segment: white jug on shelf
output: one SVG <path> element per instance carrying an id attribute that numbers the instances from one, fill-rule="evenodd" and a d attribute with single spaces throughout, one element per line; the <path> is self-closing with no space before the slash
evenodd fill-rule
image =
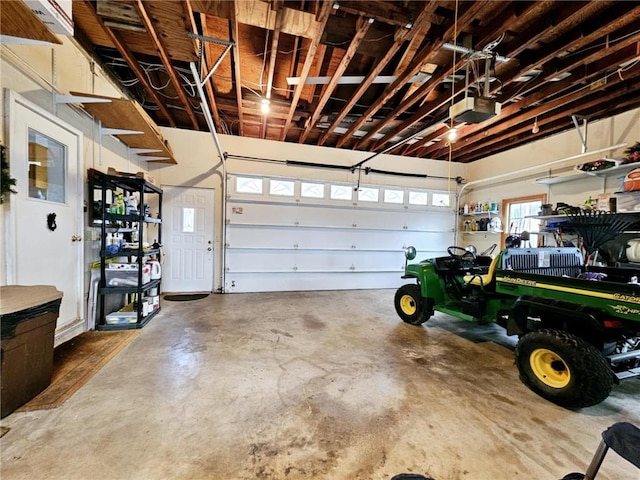
<path id="1" fill-rule="evenodd" d="M 161 278 L 161 266 L 159 261 L 157 260 L 150 260 L 146 263 L 151 266 L 151 280 L 156 280 Z"/>

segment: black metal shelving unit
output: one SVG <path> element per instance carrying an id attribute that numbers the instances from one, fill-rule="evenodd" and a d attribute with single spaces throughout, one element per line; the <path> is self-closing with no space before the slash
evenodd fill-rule
<path id="1" fill-rule="evenodd" d="M 96 220 L 100 220 L 100 279 L 98 284 L 97 309 L 99 315 L 96 325 L 96 330 L 118 330 L 143 328 L 160 310 L 160 306 L 144 316 L 141 299 L 152 289 L 156 288 L 159 297 L 161 279 L 152 280 L 143 284 L 143 268 L 146 258 L 153 256 L 160 258 L 160 248 L 143 249 L 144 230 L 151 224 L 157 225 L 157 242 L 160 246 L 162 242 L 162 190 L 144 179 L 136 176 L 109 175 L 91 168 L 88 173 L 90 194 L 89 198 L 93 199 L 95 190 L 101 190 L 101 197 L 98 210 L 90 220 L 90 225 Z M 136 322 L 111 324 L 106 322 L 105 295 L 126 295 L 129 303 L 136 299 Z M 107 260 L 126 256 L 129 263 L 137 263 L 137 285 L 115 286 L 107 285 Z M 107 204 L 108 192 L 135 193 L 139 196 L 139 214 L 122 214 L 110 213 Z M 138 230 L 138 248 L 122 250 L 112 254 L 106 250 L 108 234 L 112 232 L 132 232 Z M 145 199 L 152 195 L 157 196 L 158 208 L 158 218 L 144 215 Z M 94 217 L 97 212 L 98 218 Z"/>

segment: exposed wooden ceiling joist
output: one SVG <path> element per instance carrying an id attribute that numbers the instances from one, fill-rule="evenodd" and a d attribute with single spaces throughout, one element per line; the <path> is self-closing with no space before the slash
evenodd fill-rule
<path id="1" fill-rule="evenodd" d="M 317 121 L 339 81 L 352 59 L 360 43 L 364 38 L 368 31 L 371 24 L 368 19 L 359 16 L 356 27 L 356 32 L 348 48 L 344 54 L 329 83 L 325 85 L 320 98 L 318 101 L 314 111 L 308 120 L 308 124 L 299 139 L 299 143 L 304 143 L 313 126 Z"/>
<path id="2" fill-rule="evenodd" d="M 449 107 L 466 89 L 472 97 L 484 91 L 479 84 L 484 74 L 484 64 L 470 70 L 469 84 L 464 80 L 465 56 L 451 53 L 451 44 L 471 46 L 475 51 L 491 44 L 494 52 L 508 61 L 498 61 L 492 69 L 488 95 L 503 105 L 501 114 L 482 123 L 459 126 L 459 140 L 453 147 L 454 161 L 472 161 L 497 151 L 573 127 L 571 119 L 559 113 L 573 110 L 593 120 L 635 105 L 625 97 L 638 94 L 634 87 L 638 80 L 624 76 L 640 62 L 640 3 L 608 0 L 551 1 L 456 2 L 452 0 L 418 0 L 407 2 L 384 0 L 272 1 L 166 0 L 100 0 L 102 23 L 90 0 L 74 2 L 74 20 L 81 44 L 93 46 L 93 54 L 123 82 L 123 88 L 149 108 L 147 112 L 159 124 L 193 129 L 199 112 L 185 82 L 181 82 L 192 112 L 173 80 L 165 76 L 163 65 L 170 64 L 178 75 L 192 61 L 199 61 L 203 74 L 220 59 L 229 39 L 238 42 L 231 55 L 225 56 L 205 87 L 217 130 L 236 135 L 380 151 L 409 136 L 416 137 L 391 151 L 405 155 L 443 158 L 449 155 L 441 139 L 449 120 Z M 359 17 L 374 19 L 365 37 L 355 45 Z M 526 132 L 536 111 L 542 130 L 534 137 Z M 147 31 L 135 5 L 142 5 L 155 32 Z M 431 79 L 422 83 L 411 83 L 412 76 L 427 69 Z M 305 85 L 309 76 L 327 77 L 329 85 Z M 262 97 L 270 100 L 270 113 L 264 117 L 260 111 Z M 198 32 L 209 38 L 200 47 L 189 34 Z M 336 81 L 346 76 L 363 78 L 360 84 L 349 84 Z M 374 83 L 374 77 L 396 76 L 389 84 Z M 298 86 L 288 86 L 285 77 L 299 77 Z M 621 76 L 614 82 L 613 76 L 622 66 Z M 511 135 L 507 127 L 519 133 Z"/>
<path id="3" fill-rule="evenodd" d="M 199 130 L 199 123 L 188 98 L 171 62 L 163 44 L 156 31 L 154 24 L 149 16 L 142 0 L 136 0 L 135 5 L 137 10 L 146 29 L 152 40 L 164 67 L 166 72 L 170 79 L 191 120 L 194 129 Z"/>
<path id="4" fill-rule="evenodd" d="M 291 124 L 301 94 L 304 87 L 304 82 L 314 61 L 316 51 L 320 42 L 321 36 L 332 9 L 332 4 L 330 0 L 323 0 L 317 17 L 316 32 L 309 46 L 303 67 L 299 76 L 301 81 L 295 88 L 290 107 L 289 112 L 280 136 L 281 141 L 285 139 Z"/>

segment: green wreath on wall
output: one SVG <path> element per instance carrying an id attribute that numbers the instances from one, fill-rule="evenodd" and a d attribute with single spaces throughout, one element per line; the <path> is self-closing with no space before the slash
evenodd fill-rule
<path id="1" fill-rule="evenodd" d="M 17 191 L 13 188 L 16 184 L 16 179 L 10 176 L 9 164 L 6 155 L 6 147 L 0 143 L 1 174 L 0 195 L 0 204 L 4 203 L 5 199 L 5 195 L 12 193 L 17 193 Z"/>

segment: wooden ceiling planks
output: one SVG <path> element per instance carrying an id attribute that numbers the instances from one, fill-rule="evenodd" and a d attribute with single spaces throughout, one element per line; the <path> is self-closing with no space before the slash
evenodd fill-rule
<path id="1" fill-rule="evenodd" d="M 131 130 L 144 132 L 140 134 L 130 134 L 116 135 L 122 142 L 132 148 L 156 149 L 160 152 L 139 155 L 140 158 L 162 156 L 170 157 L 166 160 L 150 160 L 150 162 L 176 164 L 172 150 L 155 123 L 137 102 L 123 98 L 116 98 L 79 92 L 71 92 L 72 95 L 110 100 L 110 103 L 83 103 L 82 108 L 101 122 L 103 126 L 107 128 Z"/>
<path id="2" fill-rule="evenodd" d="M 162 41 L 156 31 L 156 27 L 149 16 L 146 9 L 145 5 L 141 0 L 137 0 L 135 4 L 142 21 L 153 42 L 157 52 L 178 96 L 182 102 L 183 106 L 189 117 L 195 130 L 200 129 L 198 120 L 191 105 L 189 98 L 187 98 L 185 91 L 180 79 L 175 71 L 168 54 Z M 191 40 L 188 44 L 192 47 Z"/>
<path id="3" fill-rule="evenodd" d="M 316 51 L 320 43 L 322 33 L 326 24 L 332 9 L 332 3 L 328 0 L 323 0 L 318 16 L 318 21 L 316 27 L 316 31 L 308 50 L 303 67 L 299 75 L 301 81 L 296 85 L 289 110 L 289 112 L 282 131 L 280 139 L 283 140 L 287 137 L 287 134 L 301 95 L 305 85 L 304 84 L 315 59 Z"/>
<path id="4" fill-rule="evenodd" d="M 183 1 L 143 2 L 172 63 L 178 61 L 170 51 L 178 40 L 193 58 L 199 53 L 186 33 L 195 31 L 219 39 L 236 38 L 238 42 L 233 62 L 229 54 L 206 87 L 210 99 L 214 99 L 221 114 L 216 128 L 247 136 L 361 148 L 372 152 L 418 131 L 430 132 L 412 146 L 404 145 L 401 151 L 416 156 L 440 152 L 441 144 L 428 146 L 442 131 L 437 122 L 447 118 L 451 95 L 452 54 L 443 44 L 462 41 L 462 33 L 470 35 L 475 51 L 500 38 L 496 52 L 512 60 L 496 63 L 489 94 L 502 104 L 503 114 L 493 120 L 497 132 L 488 137 L 476 135 L 487 127 L 479 123 L 461 128 L 478 147 L 460 157 L 466 162 L 499 147 L 500 138 L 510 138 L 497 127 L 513 123 L 520 130 L 526 127 L 529 112 L 548 105 L 547 131 L 571 127 L 571 119 L 556 118 L 564 100 L 637 56 L 638 35 L 632 27 L 640 18 L 640 7 L 637 2 L 591 1 L 559 2 L 548 0 L 529 2 L 504 1 L 460 2 L 449 0 L 398 2 L 379 0 L 360 2 L 349 0 L 327 1 L 281 1 L 247 0 L 223 1 L 191 0 L 198 22 L 191 24 Z M 360 75 L 365 79 L 359 84 L 309 85 L 288 86 L 285 77 L 334 76 L 355 31 L 356 18 L 361 15 L 375 19 L 366 38 L 359 46 L 341 76 Z M 160 66 L 162 62 L 148 32 L 117 31 L 118 38 L 142 61 Z M 132 95 L 162 93 L 164 99 L 176 95 L 172 84 L 159 93 L 156 88 L 137 84 Z M 213 65 L 226 47 L 204 41 L 207 65 Z M 193 128 L 187 111 L 171 109 L 171 115 L 180 128 Z M 410 76 L 427 68 L 432 77 L 428 83 L 409 84 Z M 614 111 L 615 100 L 601 106 L 594 97 L 588 112 Z M 261 97 L 271 97 L 271 111 L 268 120 L 259 113 Z M 376 76 L 395 73 L 401 78 L 393 83 L 372 83 Z M 102 41 L 109 46 L 99 29 L 85 28 L 89 41 L 102 35 Z M 149 72 L 156 86 L 167 82 L 163 72 Z M 82 17 L 85 3 L 75 1 L 74 16 Z M 460 94 L 466 87 L 464 80 L 456 82 L 454 93 Z M 467 62 L 463 55 L 457 54 L 456 71 Z M 627 80 L 607 95 L 625 91 Z M 150 115 L 163 121 L 163 113 L 150 110 Z M 555 76 L 563 71 L 569 77 L 553 82 Z M 125 69 L 119 69 L 125 81 L 130 79 Z M 108 58 L 111 53 L 97 49 L 97 53 Z M 135 24 L 137 19 L 123 17 L 123 21 Z M 335 133 L 337 127 L 346 128 L 346 134 Z M 374 134 L 384 134 L 381 140 L 373 142 Z M 483 75 L 472 72 L 472 83 Z M 459 10 L 457 26 L 454 22 L 456 6 Z M 541 71 L 537 77 L 529 72 L 535 69 Z M 166 23 L 166 30 L 160 31 L 160 23 Z M 518 105 L 508 117 L 511 105 Z M 542 91 L 552 95 L 539 97 Z M 408 30 L 404 21 L 413 24 Z"/>
<path id="5" fill-rule="evenodd" d="M 62 43 L 31 10 L 28 6 L 21 1 L 4 1 L 0 3 L 0 34 L 8 36 L 22 38 L 54 44 L 60 44 Z"/>
<path id="6" fill-rule="evenodd" d="M 170 58 L 175 61 L 186 62 L 198 62 L 197 55 L 193 48 L 192 40 L 188 35 L 191 31 L 191 27 L 190 22 L 185 13 L 183 1 L 179 0 L 163 0 L 161 1 L 147 1 L 143 2 L 146 9 L 152 20 L 157 33 L 160 38 L 165 49 Z"/>
<path id="7" fill-rule="evenodd" d="M 238 23 L 273 30 L 275 26 L 275 15 L 272 14 L 270 2 L 266 2 L 259 0 L 244 0 L 237 2 L 233 7 L 230 2 L 218 2 L 194 0 L 192 4 L 194 10 L 209 15 L 231 20 L 235 8 L 235 16 Z M 281 32 L 292 35 L 312 38 L 317 27 L 317 23 L 313 14 L 294 9 L 282 7 Z"/>
<path id="8" fill-rule="evenodd" d="M 359 17 L 356 27 L 356 33 L 353 37 L 349 46 L 342 56 L 341 60 L 335 69 L 331 69 L 331 78 L 329 82 L 323 89 L 320 97 L 317 103 L 305 129 L 299 137 L 299 143 L 304 143 L 314 125 L 318 120 L 325 106 L 343 74 L 346 70 L 357 50 L 360 43 L 365 37 L 371 24 L 366 18 Z"/>

